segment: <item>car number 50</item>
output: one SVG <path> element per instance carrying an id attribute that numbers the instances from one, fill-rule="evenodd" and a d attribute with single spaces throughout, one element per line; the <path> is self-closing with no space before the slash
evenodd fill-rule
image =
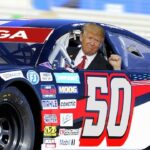
<path id="1" fill-rule="evenodd" d="M 118 137 L 116 138 L 122 137 L 125 133 L 128 127 L 128 125 L 131 109 L 131 86 L 129 82 L 126 78 L 121 77 L 113 78 L 110 81 L 110 89 L 109 89 L 106 77 L 94 77 L 91 76 L 87 77 L 87 82 L 88 88 L 87 92 L 89 96 L 87 100 L 87 104 L 86 111 L 91 112 L 98 112 L 98 117 L 97 122 L 95 125 L 92 118 L 86 118 L 85 121 L 83 128 L 82 137 L 99 137 L 102 133 L 104 131 L 105 127 L 107 128 L 107 132 L 109 137 Z M 106 99 L 97 99 L 96 96 L 96 91 L 97 89 L 101 89 L 101 95 L 108 94 L 110 91 L 110 104 L 109 102 L 108 104 Z M 119 112 L 120 97 L 120 93 L 121 89 L 123 92 L 121 114 L 118 114 Z M 117 123 L 117 115 L 121 115 L 119 123 Z M 106 119 L 108 119 L 108 123 L 107 121 Z"/>

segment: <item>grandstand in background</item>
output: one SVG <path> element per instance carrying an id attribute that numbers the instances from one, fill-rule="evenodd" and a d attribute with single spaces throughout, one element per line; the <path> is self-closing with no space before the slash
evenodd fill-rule
<path id="1" fill-rule="evenodd" d="M 114 8 L 116 5 L 118 10 L 119 9 L 125 12 L 130 13 L 131 13 L 150 14 L 150 1 L 148 0 L 33 0 L 33 4 L 36 9 L 49 10 L 53 7 L 63 7 L 76 8 L 80 9 L 97 10 L 104 11 L 108 9 L 114 9 Z"/>

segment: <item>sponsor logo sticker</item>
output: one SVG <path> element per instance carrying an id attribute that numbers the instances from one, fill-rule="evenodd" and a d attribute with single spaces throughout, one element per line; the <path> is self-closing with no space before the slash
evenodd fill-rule
<path id="1" fill-rule="evenodd" d="M 44 43 L 45 41 L 50 35 L 53 31 L 53 29 L 47 28 L 42 28 L 26 27 L 0 27 L 0 39 L 1 41 L 12 42 L 27 42 L 40 43 Z"/>
<path id="2" fill-rule="evenodd" d="M 78 94 L 78 87 L 76 86 L 66 86 L 62 85 L 64 86 L 58 86 L 58 92 L 61 94 Z"/>
<path id="3" fill-rule="evenodd" d="M 44 136 L 48 137 L 46 136 L 52 136 L 52 137 L 57 135 L 57 130 L 56 126 L 45 126 L 44 131 Z"/>
<path id="4" fill-rule="evenodd" d="M 56 114 L 44 114 L 44 122 L 48 124 L 49 123 L 57 123 L 57 118 Z"/>
<path id="5" fill-rule="evenodd" d="M 79 129 L 66 129 L 62 128 L 64 129 L 59 129 L 59 135 L 62 136 L 78 136 L 79 134 Z"/>
<path id="6" fill-rule="evenodd" d="M 60 116 L 60 126 L 73 126 L 73 114 L 71 113 L 61 113 Z"/>
<path id="7" fill-rule="evenodd" d="M 76 144 L 76 140 L 74 139 L 59 139 L 59 145 L 62 146 L 75 146 Z"/>
<path id="8" fill-rule="evenodd" d="M 58 104 L 57 100 L 42 100 L 42 105 L 43 109 L 57 109 L 58 108 Z"/>
<path id="9" fill-rule="evenodd" d="M 12 71 L 10 72 L 0 73 L 0 77 L 4 80 L 6 81 L 11 79 L 18 78 L 24 78 L 22 71 Z"/>
<path id="10" fill-rule="evenodd" d="M 53 78 L 51 73 L 44 72 L 40 72 L 40 77 L 41 81 L 53 81 Z"/>
<path id="11" fill-rule="evenodd" d="M 41 89 L 42 97 L 45 98 L 56 98 L 56 89 L 55 85 L 41 85 Z"/>
<path id="12" fill-rule="evenodd" d="M 39 83 L 39 76 L 37 72 L 33 70 L 29 70 L 27 73 L 27 78 L 30 82 L 31 84 L 35 85 Z"/>
<path id="13" fill-rule="evenodd" d="M 76 73 L 54 73 L 55 79 L 56 77 L 56 82 L 59 83 L 69 83 L 80 84 L 80 82 L 79 75 Z"/>
<path id="14" fill-rule="evenodd" d="M 50 150 L 52 148 L 56 148 L 56 143 L 44 143 L 46 144 L 42 144 L 42 150 Z"/>
<path id="15" fill-rule="evenodd" d="M 43 143 L 45 143 L 41 146 L 45 147 L 42 149 L 46 148 L 56 148 L 56 143 L 54 138 L 44 138 Z M 50 149 L 48 149 L 48 150 L 49 150 Z"/>
<path id="16" fill-rule="evenodd" d="M 75 109 L 76 107 L 76 99 L 60 99 L 60 109 Z"/>

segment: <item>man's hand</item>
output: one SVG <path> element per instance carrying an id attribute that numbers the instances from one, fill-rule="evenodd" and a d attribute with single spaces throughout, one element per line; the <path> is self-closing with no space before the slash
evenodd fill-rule
<path id="1" fill-rule="evenodd" d="M 109 57 L 108 61 L 109 59 L 109 62 L 112 66 L 114 70 L 121 70 L 121 57 L 119 55 L 113 54 Z"/>

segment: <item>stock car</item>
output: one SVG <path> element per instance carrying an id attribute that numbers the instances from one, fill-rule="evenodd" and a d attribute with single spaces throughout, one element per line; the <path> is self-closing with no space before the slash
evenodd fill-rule
<path id="1" fill-rule="evenodd" d="M 9 20 L 0 20 L 0 150 L 29 150 L 71 149 L 143 149 L 150 146 L 150 53 L 150 41 L 147 40 L 127 30 L 114 26 L 101 23 L 96 23 L 104 28 L 106 36 L 103 44 L 99 50 L 102 56 L 106 59 L 112 54 L 117 54 L 121 56 L 122 60 L 121 70 L 91 70 L 77 69 L 66 51 L 81 47 L 80 39 L 80 35 L 82 27 L 86 22 L 85 21 L 45 19 L 31 19 Z"/>

